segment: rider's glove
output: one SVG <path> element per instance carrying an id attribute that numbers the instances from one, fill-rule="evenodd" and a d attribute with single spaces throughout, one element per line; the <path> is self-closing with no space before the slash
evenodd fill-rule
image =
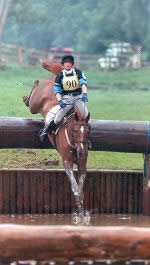
<path id="1" fill-rule="evenodd" d="M 83 93 L 82 97 L 82 101 L 85 103 L 86 102 L 88 102 L 88 94 L 87 93 Z"/>
<path id="2" fill-rule="evenodd" d="M 66 103 L 64 101 L 60 100 L 59 103 L 59 104 L 61 108 L 65 108 L 66 107 Z"/>

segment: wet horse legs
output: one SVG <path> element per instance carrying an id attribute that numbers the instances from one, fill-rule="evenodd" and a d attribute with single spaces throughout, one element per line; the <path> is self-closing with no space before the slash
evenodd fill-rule
<path id="1" fill-rule="evenodd" d="M 79 200 L 82 204 L 83 206 L 83 202 L 84 196 L 83 189 L 86 176 L 86 168 L 83 168 L 83 166 L 79 166 L 78 164 L 78 181 L 79 185 L 78 183 L 79 187 Z"/>
<path id="2" fill-rule="evenodd" d="M 69 162 L 65 161 L 64 163 L 64 167 L 68 178 L 71 184 L 72 191 L 75 197 L 76 203 L 76 205 L 79 200 L 79 187 L 76 181 L 75 177 L 73 173 L 73 164 Z"/>

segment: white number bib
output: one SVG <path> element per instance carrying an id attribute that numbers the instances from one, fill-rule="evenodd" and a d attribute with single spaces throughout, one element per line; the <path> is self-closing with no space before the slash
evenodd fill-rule
<path id="1" fill-rule="evenodd" d="M 72 76 L 68 76 L 64 75 L 63 80 L 63 87 L 65 91 L 70 91 L 78 89 L 80 86 L 80 84 L 77 76 L 74 70 L 74 75 Z"/>

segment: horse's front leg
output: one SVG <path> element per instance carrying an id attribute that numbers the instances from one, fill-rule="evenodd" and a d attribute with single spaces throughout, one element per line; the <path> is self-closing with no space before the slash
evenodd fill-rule
<path id="1" fill-rule="evenodd" d="M 79 163 L 78 166 L 78 177 L 79 193 L 79 200 L 81 203 L 83 207 L 83 202 L 84 196 L 83 189 L 85 181 L 86 175 L 86 166 L 84 165 L 84 161 L 83 163 Z"/>
<path id="2" fill-rule="evenodd" d="M 71 188 L 74 195 L 76 202 L 76 206 L 77 204 L 77 203 L 79 200 L 79 188 L 74 175 L 73 172 L 73 163 L 68 161 L 64 161 L 64 167 L 68 178 L 71 184 Z"/>
<path id="3" fill-rule="evenodd" d="M 23 101 L 28 108 L 29 106 L 29 101 L 33 91 L 35 87 L 37 87 L 39 84 L 39 80 L 37 80 L 35 81 L 29 96 L 22 96 Z"/>

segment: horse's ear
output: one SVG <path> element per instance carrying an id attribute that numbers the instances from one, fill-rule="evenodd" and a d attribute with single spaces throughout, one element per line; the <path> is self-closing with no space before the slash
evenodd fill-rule
<path id="1" fill-rule="evenodd" d="M 85 120 L 88 122 L 90 118 L 90 112 L 88 112 L 88 114 Z"/>

